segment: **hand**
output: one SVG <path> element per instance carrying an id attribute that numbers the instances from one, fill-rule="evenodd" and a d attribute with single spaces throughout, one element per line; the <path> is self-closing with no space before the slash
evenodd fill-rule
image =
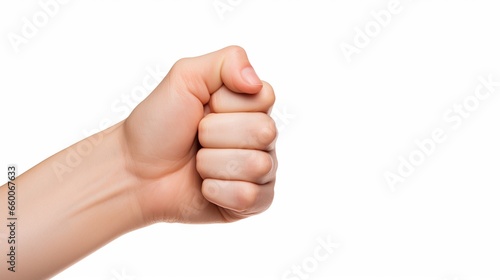
<path id="1" fill-rule="evenodd" d="M 262 212 L 269 207 L 273 199 L 277 162 L 274 146 L 278 130 L 269 114 L 275 98 L 271 86 L 261 81 L 253 70 L 243 49 L 233 46 L 199 57 L 182 59 L 177 62 L 159 85 L 131 114 L 123 124 L 123 145 L 126 161 L 126 167 L 136 180 L 132 197 L 136 199 L 143 216 L 145 225 L 159 221 L 193 223 L 232 222 Z"/>

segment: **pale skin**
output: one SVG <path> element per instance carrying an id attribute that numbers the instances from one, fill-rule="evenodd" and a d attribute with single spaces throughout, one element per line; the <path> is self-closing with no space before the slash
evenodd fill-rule
<path id="1" fill-rule="evenodd" d="M 16 178 L 18 208 L 16 210 L 18 228 L 16 235 L 16 272 L 9 272 L 4 261 L 0 262 L 0 279 L 46 279 L 56 274 L 116 238 L 130 231 L 158 222 L 201 223 L 225 223 L 232 222 L 266 211 L 273 199 L 277 162 L 275 147 L 277 129 L 269 114 L 275 99 L 272 87 L 257 77 L 243 48 L 232 46 L 203 56 L 179 60 L 159 85 L 125 120 L 54 155 Z M 7 228 L 3 225 L 0 229 L 1 260 L 7 255 Z M 0 189 L 0 205 L 7 205 L 7 188 L 4 184 Z M 68 160 L 75 151 L 81 153 L 80 161 L 73 161 L 68 167 Z M 8 210 L 0 208 L 0 222 L 7 221 Z"/>

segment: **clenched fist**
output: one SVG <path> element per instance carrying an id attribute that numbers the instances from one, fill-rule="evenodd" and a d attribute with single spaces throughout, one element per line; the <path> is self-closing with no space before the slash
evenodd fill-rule
<path id="1" fill-rule="evenodd" d="M 275 99 L 272 87 L 259 79 L 251 65 L 244 50 L 240 47 L 232 46 L 203 56 L 179 60 L 159 85 L 131 114 L 123 124 L 123 144 L 127 170 L 137 179 L 134 194 L 146 225 L 158 221 L 193 223 L 230 222 L 262 212 L 270 206 L 273 198 L 277 161 L 274 149 L 278 130 L 269 114 Z"/>

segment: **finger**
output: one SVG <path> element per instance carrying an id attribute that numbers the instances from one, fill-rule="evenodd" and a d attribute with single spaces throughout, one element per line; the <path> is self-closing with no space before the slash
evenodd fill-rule
<path id="1" fill-rule="evenodd" d="M 209 102 L 211 112 L 218 113 L 243 112 L 261 112 L 268 113 L 275 101 L 275 97 L 273 89 L 270 84 L 263 82 L 263 88 L 257 93 L 253 95 L 236 93 L 224 86 L 223 86 L 214 93 L 212 95 Z"/>
<path id="2" fill-rule="evenodd" d="M 274 181 L 263 185 L 258 185 L 253 183 L 241 181 L 227 181 L 211 179 L 205 179 L 202 184 L 202 192 L 206 199 L 215 204 L 230 211 L 225 211 L 226 217 L 229 220 L 233 219 L 235 220 L 263 212 L 271 205 L 274 195 Z"/>
<path id="3" fill-rule="evenodd" d="M 277 136 L 277 129 L 273 120 L 269 115 L 262 113 L 220 113 L 216 114 L 210 114 L 206 116 L 200 121 L 198 129 L 198 138 L 201 145 L 206 148 L 226 148 L 245 149 L 272 150 L 274 147 L 274 143 Z"/>
<path id="4" fill-rule="evenodd" d="M 210 149 L 204 148 L 198 151 L 196 161 L 198 172 L 203 179 L 207 178 L 225 180 L 234 180 L 252 182 L 258 184 L 264 184 L 275 179 L 276 169 L 276 160 L 271 153 L 256 150 L 234 149 Z"/>
<path id="5" fill-rule="evenodd" d="M 177 61 L 168 75 L 173 79 L 185 81 L 178 86 L 183 87 L 188 92 L 194 94 L 204 105 L 208 102 L 211 94 L 213 93 L 223 85 L 227 86 L 230 90 L 235 92 L 253 94 L 259 92 L 263 86 L 262 82 L 256 74 L 248 59 L 245 50 L 237 46 L 231 46 L 202 56 L 187 58 Z"/>

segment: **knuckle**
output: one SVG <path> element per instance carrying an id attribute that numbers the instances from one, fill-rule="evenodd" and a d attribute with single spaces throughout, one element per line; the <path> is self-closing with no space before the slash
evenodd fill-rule
<path id="1" fill-rule="evenodd" d="M 190 57 L 186 58 L 182 58 L 176 61 L 169 72 L 168 76 L 171 81 L 170 86 L 175 89 L 182 94 L 191 94 L 197 98 L 203 103 L 207 103 L 210 97 L 208 91 L 204 82 L 199 76 L 193 67 L 196 63 L 196 58 Z"/>
<path id="2" fill-rule="evenodd" d="M 206 133 L 208 129 L 207 126 L 206 121 L 203 120 L 203 119 L 199 122 L 198 127 L 198 132 L 199 140 L 201 141 L 203 137 Z"/>
<path id="3" fill-rule="evenodd" d="M 251 168 L 254 170 L 254 174 L 258 177 L 262 177 L 268 174 L 272 171 L 273 167 L 273 160 L 271 156 L 267 153 L 263 152 L 259 152 L 254 158 L 251 162 L 252 166 Z"/>
<path id="4" fill-rule="evenodd" d="M 220 98 L 220 94 L 218 91 L 210 96 L 209 105 L 210 109 L 212 112 L 216 112 L 220 111 L 220 108 L 222 108 L 221 99 L 223 102 L 223 98 Z"/>
<path id="5" fill-rule="evenodd" d="M 196 155 L 196 159 L 197 163 L 200 162 L 202 162 L 204 160 L 205 156 L 206 149 L 203 148 L 199 150 L 198 151 Z"/>
<path id="6" fill-rule="evenodd" d="M 208 135 L 210 129 L 209 116 L 210 114 L 201 119 L 198 125 L 198 137 L 201 144 L 203 145 L 203 143 L 202 143 L 207 135 Z"/>
<path id="7" fill-rule="evenodd" d="M 264 81 L 263 84 L 263 90 L 261 91 L 262 97 L 262 102 L 265 106 L 269 108 L 274 105 L 276 99 L 273 87 L 268 83 Z"/>
<path id="8" fill-rule="evenodd" d="M 236 199 L 237 203 L 236 208 L 238 208 L 234 210 L 238 211 L 243 212 L 251 210 L 257 202 L 258 196 L 258 189 L 255 185 L 251 184 L 247 185 L 245 184 L 239 188 L 235 195 L 236 195 Z"/>
<path id="9" fill-rule="evenodd" d="M 225 50 L 228 54 L 238 56 L 246 56 L 246 51 L 240 46 L 236 45 L 232 45 L 227 47 L 226 46 Z"/>
<path id="10" fill-rule="evenodd" d="M 196 168 L 199 173 L 203 176 L 205 173 L 206 159 L 205 161 L 206 157 L 205 149 L 201 149 L 197 152 L 196 157 Z"/>
<path id="11" fill-rule="evenodd" d="M 261 148 L 264 148 L 270 145 L 274 141 L 277 136 L 277 129 L 274 121 L 271 117 L 266 115 L 266 117 L 262 124 L 259 128 L 257 136 L 258 143 Z"/>

